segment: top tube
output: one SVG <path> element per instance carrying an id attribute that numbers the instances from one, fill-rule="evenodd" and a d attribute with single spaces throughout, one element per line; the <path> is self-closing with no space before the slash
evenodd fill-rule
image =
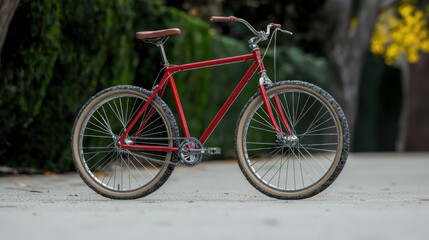
<path id="1" fill-rule="evenodd" d="M 191 70 L 199 68 L 209 67 L 227 64 L 244 61 L 248 61 L 254 59 L 253 54 L 244 54 L 246 55 L 241 55 L 237 56 L 222 58 L 211 60 L 197 62 L 178 65 L 170 66 L 169 65 L 168 70 L 173 72 Z"/>

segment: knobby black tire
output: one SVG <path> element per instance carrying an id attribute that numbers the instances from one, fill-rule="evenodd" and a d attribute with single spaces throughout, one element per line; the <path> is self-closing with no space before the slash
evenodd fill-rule
<path id="1" fill-rule="evenodd" d="M 101 91 L 88 100 L 77 115 L 72 131 L 72 153 L 75 166 L 77 171 L 85 183 L 95 191 L 103 196 L 114 199 L 133 199 L 145 196 L 160 188 L 169 177 L 174 169 L 175 165 L 166 163 L 151 162 L 140 156 L 155 158 L 164 161 L 177 161 L 177 155 L 170 152 L 157 153 L 136 151 L 132 150 L 122 151 L 114 145 L 123 132 L 126 126 L 142 105 L 149 97 L 152 92 L 135 86 L 115 86 Z M 159 97 L 155 97 L 149 108 L 154 108 L 152 115 L 148 110 L 142 115 L 141 119 L 147 114 L 148 118 L 147 129 L 142 129 L 142 133 L 128 137 L 136 142 L 140 141 L 144 144 L 152 144 L 156 145 L 161 143 L 170 146 L 177 145 L 171 138 L 179 137 L 179 131 L 172 112 Z M 171 140 L 163 140 L 159 143 L 155 140 L 147 140 L 151 137 L 159 137 L 160 135 Z M 146 134 L 148 138 L 138 137 Z M 133 127 L 133 131 L 137 132 Z"/>
<path id="2" fill-rule="evenodd" d="M 347 121 L 338 103 L 324 90 L 310 83 L 299 81 L 282 81 L 269 86 L 266 90 L 270 100 L 275 94 L 281 98 L 283 111 L 285 111 L 289 121 L 296 125 L 292 126 L 299 137 L 299 141 L 295 147 L 288 143 L 280 141 L 266 115 L 260 94 L 256 93 L 247 103 L 243 109 L 238 120 L 235 135 L 235 147 L 239 166 L 248 181 L 259 191 L 271 197 L 286 200 L 301 199 L 311 197 L 325 190 L 338 176 L 345 165 L 349 149 L 349 133 Z M 281 123 L 280 118 L 274 109 L 277 121 Z M 335 127 L 325 126 L 334 123 Z M 281 126 L 283 132 L 286 132 L 285 127 Z"/>

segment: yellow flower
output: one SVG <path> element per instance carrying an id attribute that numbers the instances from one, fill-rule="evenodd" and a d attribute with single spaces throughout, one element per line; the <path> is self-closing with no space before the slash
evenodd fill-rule
<path id="1" fill-rule="evenodd" d="M 371 52 L 372 52 L 376 54 L 382 54 L 384 51 L 384 45 L 379 41 L 372 41 L 371 44 Z"/>
<path id="2" fill-rule="evenodd" d="M 418 62 L 419 59 L 419 55 L 417 51 L 412 51 L 412 53 L 408 54 L 407 53 L 407 58 L 410 63 L 414 63 Z"/>
<path id="3" fill-rule="evenodd" d="M 389 18 L 388 20 L 388 24 L 390 28 L 393 28 L 398 26 L 400 22 L 398 19 L 394 18 Z"/>
<path id="4" fill-rule="evenodd" d="M 391 35 L 392 39 L 397 42 L 403 41 L 402 40 L 404 35 L 403 34 L 401 30 L 398 30 L 391 33 Z"/>
<path id="5" fill-rule="evenodd" d="M 388 47 L 386 51 L 386 57 L 391 58 L 396 58 L 398 57 L 400 53 L 400 49 L 398 45 L 396 44 L 392 44 L 389 46 Z"/>
<path id="6" fill-rule="evenodd" d="M 427 19 L 424 11 L 418 9 L 413 5 L 409 3 L 406 3 L 399 6 L 396 10 L 392 7 L 389 8 L 383 11 L 380 15 L 375 26 L 373 35 L 371 39 L 370 49 L 374 54 L 381 55 L 384 57 L 386 64 L 393 64 L 397 58 L 399 58 L 403 54 L 409 62 L 414 63 L 419 60 L 419 51 L 429 52 L 429 31 L 427 23 Z M 426 7 L 429 13 L 429 3 Z"/>
<path id="7" fill-rule="evenodd" d="M 420 47 L 423 51 L 428 52 L 429 52 L 429 39 L 425 40 L 420 43 Z"/>
<path id="8" fill-rule="evenodd" d="M 420 30 L 419 37 L 421 39 L 429 39 L 428 32 L 427 30 L 422 30 L 421 32 Z"/>
<path id="9" fill-rule="evenodd" d="M 416 35 L 412 34 L 408 34 L 404 37 L 403 44 L 407 46 L 417 45 L 419 41 L 418 42 L 418 37 Z"/>
<path id="10" fill-rule="evenodd" d="M 424 14 L 423 11 L 419 10 L 416 10 L 414 17 L 417 21 L 421 21 L 425 19 L 423 19 Z"/>
<path id="11" fill-rule="evenodd" d="M 408 4 L 404 4 L 400 6 L 398 10 L 400 14 L 404 17 L 410 16 L 414 9 L 414 7 L 412 5 Z"/>

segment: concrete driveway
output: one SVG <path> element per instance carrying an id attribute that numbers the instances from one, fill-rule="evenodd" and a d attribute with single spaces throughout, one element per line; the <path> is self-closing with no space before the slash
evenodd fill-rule
<path id="1" fill-rule="evenodd" d="M 269 198 L 255 190 L 246 180 L 234 161 L 220 161 L 203 163 L 193 168 L 178 167 L 164 186 L 156 192 L 143 199 L 127 201 L 109 200 L 98 195 L 85 185 L 75 173 L 48 176 L 30 175 L 0 177 L 0 223 L 1 239 L 61 239 L 217 239 L 331 239 L 390 239 L 429 239 L 429 153 L 420 154 L 351 154 L 344 170 L 334 184 L 322 193 L 310 199 L 294 201 L 282 201 Z"/>

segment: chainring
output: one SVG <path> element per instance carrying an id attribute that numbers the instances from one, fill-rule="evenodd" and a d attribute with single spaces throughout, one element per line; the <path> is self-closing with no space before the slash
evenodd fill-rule
<path id="1" fill-rule="evenodd" d="M 181 143 L 179 147 L 178 154 L 180 160 L 183 165 L 191 167 L 196 165 L 200 163 L 204 155 L 205 151 L 202 144 L 198 139 L 194 138 L 187 138 Z"/>

